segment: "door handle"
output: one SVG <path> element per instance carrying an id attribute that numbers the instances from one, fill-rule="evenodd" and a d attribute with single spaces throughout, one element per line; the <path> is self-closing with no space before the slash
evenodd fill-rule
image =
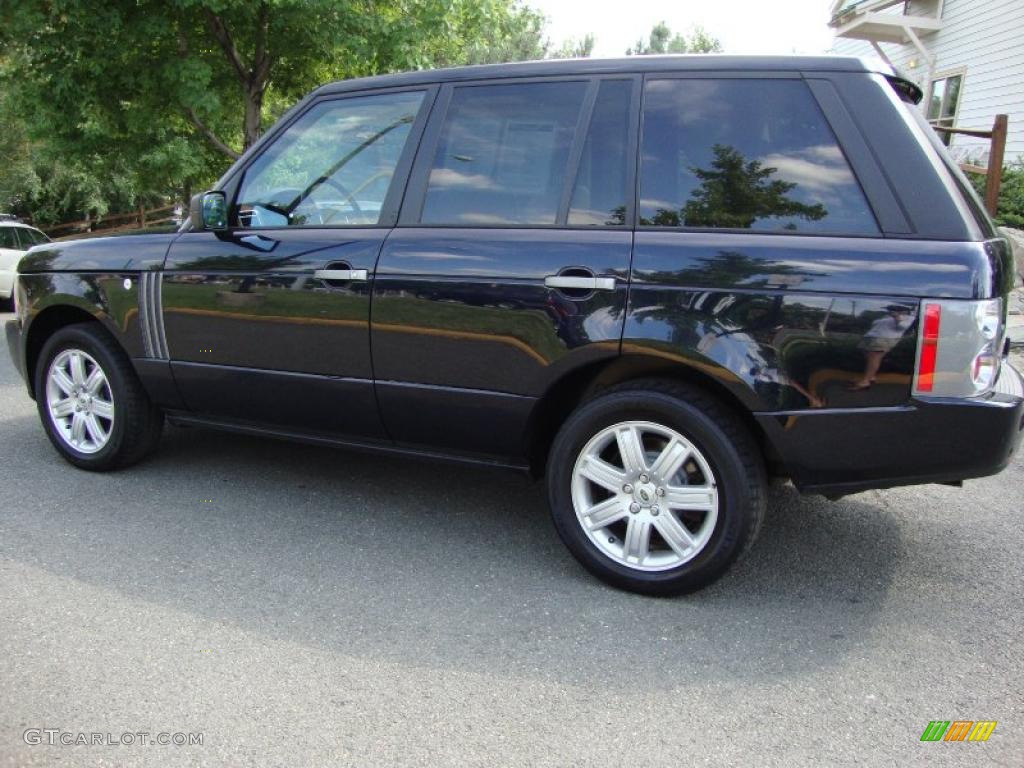
<path id="1" fill-rule="evenodd" d="M 368 270 L 364 269 L 319 269 L 314 271 L 314 277 L 321 280 L 328 281 L 346 282 L 355 281 L 366 281 L 368 278 Z"/>
<path id="2" fill-rule="evenodd" d="M 614 277 L 597 277 L 562 275 L 545 277 L 544 283 L 546 287 L 558 289 L 597 290 L 615 290 L 616 281 Z"/>

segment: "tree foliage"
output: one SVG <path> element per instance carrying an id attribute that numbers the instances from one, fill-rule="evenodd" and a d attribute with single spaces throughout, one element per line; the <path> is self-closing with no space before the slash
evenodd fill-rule
<path id="1" fill-rule="evenodd" d="M 1024 162 L 1020 161 L 1014 164 L 1006 166 L 1002 169 L 1001 182 L 996 215 L 994 219 L 998 225 L 1020 229 L 1024 229 Z M 984 199 L 986 184 L 986 179 L 985 175 L 971 173 L 969 177 L 980 197 Z"/>
<path id="2" fill-rule="evenodd" d="M 577 39 L 573 38 L 565 41 L 557 48 L 553 49 L 549 52 L 549 56 L 553 58 L 586 58 L 591 57 L 595 43 L 594 35 L 588 33 L 581 38 Z"/>
<path id="3" fill-rule="evenodd" d="M 711 35 L 701 26 L 697 26 L 692 29 L 689 37 L 679 33 L 673 33 L 663 20 L 654 26 L 647 40 L 639 39 L 633 48 L 627 49 L 626 55 L 676 54 L 691 53 L 721 53 L 723 49 L 719 40 Z"/>
<path id="4" fill-rule="evenodd" d="M 178 198 L 212 181 L 282 113 L 315 86 L 327 81 L 402 70 L 544 57 L 550 48 L 543 35 L 545 17 L 513 0 L 105 0 L 0 0 L 0 117 L 5 127 L 0 138 L 0 205 L 44 222 L 133 207 L 141 202 Z"/>

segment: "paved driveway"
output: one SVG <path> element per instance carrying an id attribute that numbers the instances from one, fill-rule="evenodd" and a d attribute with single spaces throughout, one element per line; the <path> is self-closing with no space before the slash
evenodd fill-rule
<path id="1" fill-rule="evenodd" d="M 91 475 L 61 463 L 45 439 L 5 350 L 0 354 L 0 765 L 500 766 L 509 765 L 1024 765 L 1024 524 L 1024 462 L 960 490 L 938 486 L 864 494 L 834 503 L 778 487 L 762 538 L 747 559 L 715 586 L 686 599 L 658 600 L 616 592 L 591 579 L 565 552 L 548 521 L 541 488 L 516 476 L 170 428 L 155 459 L 118 475 Z M 203 746 L 50 746 L 25 744 L 24 731 L 46 728 L 120 739 L 126 733 L 203 733 Z M 988 743 L 920 743 L 921 732 L 932 719 L 998 720 Z"/>

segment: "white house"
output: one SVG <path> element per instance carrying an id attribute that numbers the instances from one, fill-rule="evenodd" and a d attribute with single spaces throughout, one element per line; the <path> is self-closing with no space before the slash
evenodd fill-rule
<path id="1" fill-rule="evenodd" d="M 1006 164 L 1024 160 L 1024 0 L 832 0 L 832 26 L 836 36 L 832 51 L 838 54 L 882 57 L 904 76 L 918 83 L 926 95 L 921 107 L 932 124 L 990 130 L 996 114 L 1008 114 L 1008 132 L 1005 157 Z M 949 140 L 951 151 L 961 161 L 983 164 L 987 163 L 989 141 L 955 134 Z"/>

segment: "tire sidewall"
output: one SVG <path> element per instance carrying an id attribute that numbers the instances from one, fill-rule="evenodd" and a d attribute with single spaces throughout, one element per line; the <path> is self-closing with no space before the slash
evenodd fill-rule
<path id="1" fill-rule="evenodd" d="M 547 473 L 549 501 L 555 526 L 560 536 L 573 555 L 592 573 L 617 586 L 650 594 L 677 594 L 697 589 L 721 575 L 743 550 L 750 529 L 752 500 L 748 489 L 747 472 L 739 453 L 720 427 L 709 417 L 691 405 L 661 393 L 636 390 L 610 394 L 584 407 L 570 418 L 558 435 L 551 451 Z M 571 494 L 573 472 L 579 454 L 588 441 L 603 428 L 625 421 L 650 421 L 673 429 L 691 442 L 705 456 L 717 484 L 719 507 L 714 531 L 702 551 L 694 558 L 672 569 L 654 572 L 632 569 L 610 558 L 593 544 L 578 521 Z"/>
<path id="2" fill-rule="evenodd" d="M 96 339 L 95 334 L 81 327 L 69 326 L 57 332 L 44 343 L 36 368 L 34 385 L 38 412 L 48 438 L 58 451 L 71 463 L 82 468 L 97 469 L 113 466 L 120 452 L 126 436 L 128 416 L 126 404 L 127 388 L 119 367 L 108 349 Z M 70 349 L 78 349 L 90 355 L 102 369 L 110 387 L 114 410 L 113 426 L 109 440 L 103 448 L 94 453 L 84 453 L 76 450 L 61 437 L 51 419 L 47 395 L 47 379 L 52 362 L 62 352 Z"/>

